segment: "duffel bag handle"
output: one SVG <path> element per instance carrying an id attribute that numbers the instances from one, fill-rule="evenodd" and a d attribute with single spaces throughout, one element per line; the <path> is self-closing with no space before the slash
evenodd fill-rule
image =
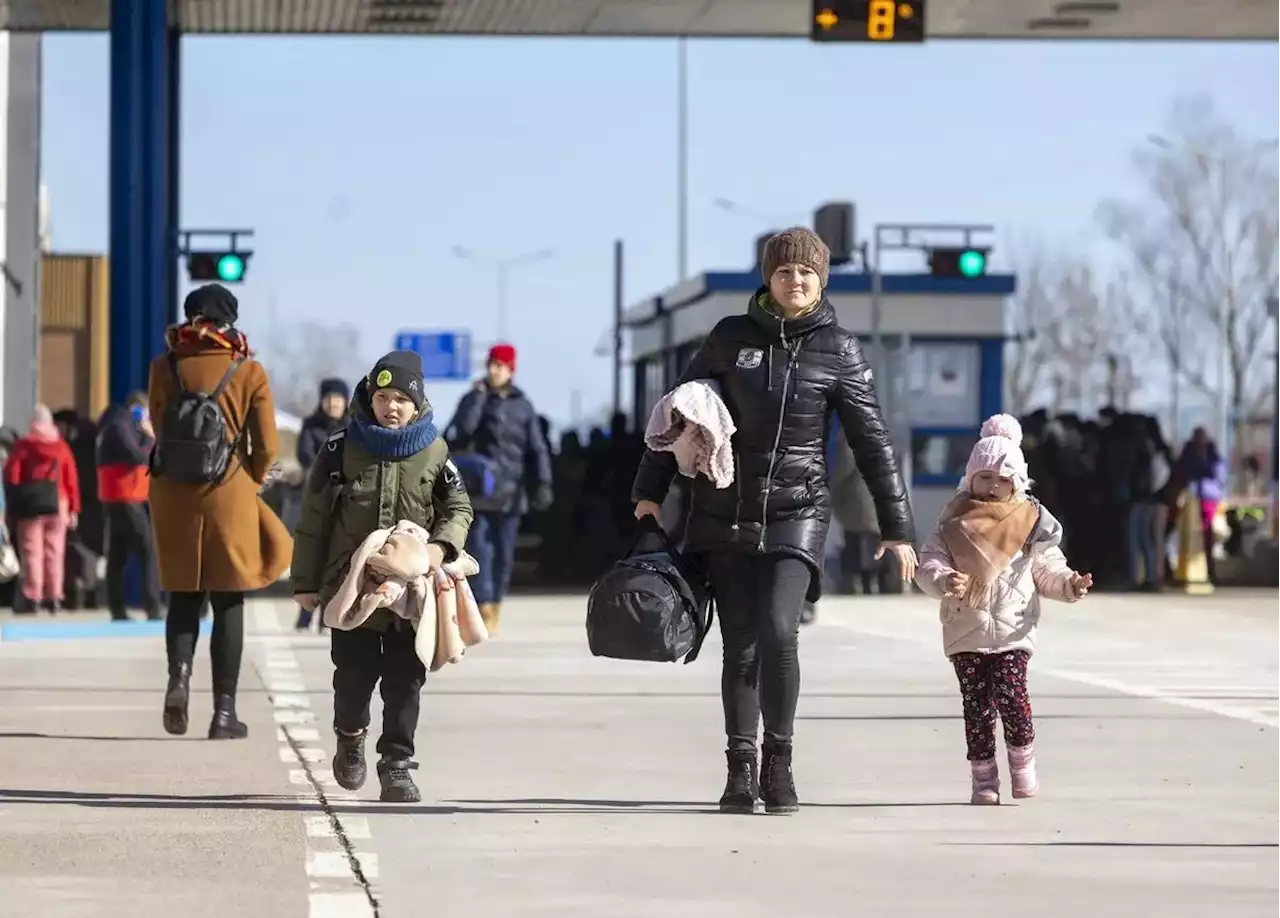
<path id="1" fill-rule="evenodd" d="M 664 551 L 674 557 L 676 553 L 667 534 L 655 516 L 647 515 L 637 521 L 637 531 L 624 557 L 630 557 L 635 555 L 657 551 Z"/>

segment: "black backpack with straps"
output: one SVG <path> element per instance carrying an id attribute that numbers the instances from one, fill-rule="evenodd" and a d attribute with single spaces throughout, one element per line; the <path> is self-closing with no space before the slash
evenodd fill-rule
<path id="1" fill-rule="evenodd" d="M 329 436 L 323 444 L 309 472 L 308 483 L 309 488 L 326 492 L 327 513 L 323 527 L 316 545 L 316 569 L 318 577 L 323 578 L 339 506 L 346 491 L 347 481 L 342 471 L 345 448 L 346 430 L 345 426 Z"/>
<path id="2" fill-rule="evenodd" d="M 246 358 L 236 357 L 211 393 L 192 392 L 185 387 L 178 371 L 177 357 L 171 351 L 167 357 L 177 396 L 163 413 L 153 456 L 152 473 L 183 484 L 217 484 L 223 481 L 248 425 L 243 425 L 235 440 L 229 440 L 226 417 L 218 399 Z"/>

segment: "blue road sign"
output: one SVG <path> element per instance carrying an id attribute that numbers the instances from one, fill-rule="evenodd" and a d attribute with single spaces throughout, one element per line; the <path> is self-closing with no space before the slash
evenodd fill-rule
<path id="1" fill-rule="evenodd" d="M 422 358 L 425 379 L 448 380 L 469 380 L 471 376 L 471 336 L 469 332 L 452 331 L 421 332 L 417 331 L 401 331 L 395 335 L 395 349 L 414 351 Z"/>

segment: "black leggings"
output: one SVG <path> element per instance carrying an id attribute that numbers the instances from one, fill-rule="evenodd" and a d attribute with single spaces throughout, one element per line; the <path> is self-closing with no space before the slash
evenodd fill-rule
<path id="1" fill-rule="evenodd" d="M 194 659 L 204 603 L 207 597 L 214 613 L 210 648 L 212 671 L 212 688 L 215 695 L 236 695 L 243 651 L 244 629 L 244 594 L 237 592 L 176 592 L 171 594 L 166 625 L 166 647 L 170 669 L 177 663 L 191 664 Z"/>
<path id="2" fill-rule="evenodd" d="M 800 617 L 811 578 L 810 567 L 800 559 L 776 554 L 715 553 L 711 556 L 710 567 L 724 647 L 721 689 L 728 746 L 730 750 L 754 750 L 759 724 L 763 713 L 765 743 L 791 743 L 800 685 L 798 638 Z"/>

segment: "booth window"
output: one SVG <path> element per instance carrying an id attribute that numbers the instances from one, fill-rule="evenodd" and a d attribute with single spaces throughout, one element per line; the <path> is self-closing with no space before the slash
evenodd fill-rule
<path id="1" fill-rule="evenodd" d="M 977 431 L 970 429 L 917 429 L 912 436 L 913 475 L 915 484 L 956 486 L 963 476 L 971 450 L 979 438 Z"/>

